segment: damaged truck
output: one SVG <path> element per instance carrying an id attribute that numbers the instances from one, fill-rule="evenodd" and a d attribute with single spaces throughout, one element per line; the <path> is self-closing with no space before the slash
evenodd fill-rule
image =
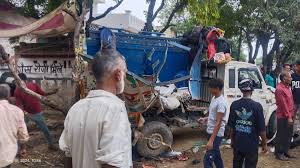
<path id="1" fill-rule="evenodd" d="M 229 43 L 223 38 L 224 32 L 220 29 L 212 27 L 208 28 L 202 28 L 198 27 L 191 33 L 185 37 L 177 38 L 167 38 L 158 33 L 142 32 L 138 34 L 131 33 L 124 30 L 103 28 L 90 32 L 90 36 L 87 40 L 87 57 L 91 59 L 102 47 L 113 47 L 125 57 L 129 71 L 127 76 L 124 94 L 120 96 L 125 102 L 133 129 L 140 130 L 145 137 L 137 141 L 137 148 L 139 153 L 143 156 L 156 156 L 161 154 L 170 148 L 173 142 L 172 127 L 178 127 L 182 128 L 186 127 L 197 128 L 201 126 L 196 120 L 207 115 L 207 109 L 212 96 L 209 91 L 208 86 L 209 80 L 213 78 L 219 78 L 224 80 L 224 88 L 223 93 L 228 102 L 228 110 L 232 102 L 242 97 L 242 94 L 238 88 L 238 82 L 245 78 L 249 78 L 253 80 L 255 89 L 252 96 L 254 100 L 261 103 L 263 107 L 269 142 L 273 140 L 276 134 L 276 116 L 275 118 L 276 105 L 274 93 L 275 89 L 267 85 L 258 67 L 253 64 L 231 60 L 231 51 Z M 89 89 L 93 89 L 93 84 L 91 79 L 87 79 L 87 84 Z"/>

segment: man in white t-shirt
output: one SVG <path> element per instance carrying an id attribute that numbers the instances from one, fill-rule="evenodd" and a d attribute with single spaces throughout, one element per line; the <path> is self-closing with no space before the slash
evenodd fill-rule
<path id="1" fill-rule="evenodd" d="M 222 94 L 222 89 L 223 91 L 224 84 L 223 80 L 219 79 L 212 79 L 209 83 L 210 92 L 211 92 L 214 97 L 212 99 L 209 108 L 209 114 L 208 118 L 199 119 L 201 120 L 199 121 L 207 120 L 207 124 L 208 142 L 206 146 L 206 153 L 203 160 L 204 160 L 204 168 L 211 168 L 213 167 L 213 163 L 215 164 L 216 168 L 223 168 L 224 166 L 219 147 L 221 143 L 225 131 L 225 127 L 228 120 L 229 114 L 227 110 L 227 102 L 225 98 Z"/>

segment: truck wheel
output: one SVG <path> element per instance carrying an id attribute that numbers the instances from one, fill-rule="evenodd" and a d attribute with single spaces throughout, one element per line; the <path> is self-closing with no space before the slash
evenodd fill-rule
<path id="1" fill-rule="evenodd" d="M 266 143 L 270 143 L 273 142 L 274 143 L 277 131 L 277 123 L 276 114 L 274 111 L 269 120 L 269 123 L 267 127 L 267 134 L 268 142 Z"/>
<path id="2" fill-rule="evenodd" d="M 146 157 L 150 157 L 157 156 L 169 149 L 173 142 L 173 136 L 171 131 L 170 128 L 163 123 L 156 121 L 151 121 L 153 122 L 146 123 L 143 128 L 142 132 L 145 138 L 144 138 L 137 143 L 137 149 L 140 155 Z M 166 145 L 162 144 L 165 143 Z"/>

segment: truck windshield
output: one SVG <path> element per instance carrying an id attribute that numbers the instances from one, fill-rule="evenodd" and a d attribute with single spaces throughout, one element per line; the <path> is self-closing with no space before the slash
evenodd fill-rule
<path id="1" fill-rule="evenodd" d="M 244 79 L 248 78 L 253 80 L 253 83 L 254 89 L 261 89 L 262 87 L 262 80 L 259 74 L 257 69 L 240 68 L 239 71 L 239 82 Z"/>

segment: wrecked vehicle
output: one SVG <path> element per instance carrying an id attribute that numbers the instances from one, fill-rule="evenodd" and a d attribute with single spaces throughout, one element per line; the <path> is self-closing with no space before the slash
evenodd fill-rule
<path id="1" fill-rule="evenodd" d="M 115 47 L 125 58 L 128 66 L 128 71 L 124 94 L 120 97 L 125 101 L 133 128 L 139 130 L 144 134 L 144 138 L 140 139 L 137 143 L 138 152 L 143 156 L 157 156 L 169 149 L 173 142 L 172 127 L 190 127 L 195 128 L 200 126 L 197 120 L 201 117 L 207 115 L 207 108 L 212 97 L 208 88 L 208 81 L 213 78 L 220 78 L 224 80 L 224 88 L 223 93 L 228 101 L 228 110 L 232 102 L 242 97 L 242 94 L 238 88 L 238 82 L 245 78 L 251 78 L 255 84 L 255 89 L 253 93 L 253 99 L 261 103 L 264 109 L 264 114 L 267 128 L 268 138 L 273 139 L 276 134 L 276 120 L 275 113 L 276 109 L 274 93 L 274 88 L 267 86 L 261 73 L 256 65 L 242 62 L 231 61 L 230 50 L 230 46 L 223 37 L 225 31 L 215 28 L 200 28 L 198 33 L 191 35 L 185 39 L 169 38 L 163 37 L 158 33 L 154 33 L 142 32 L 138 34 L 134 34 L 123 30 L 117 29 L 100 28 L 99 30 L 90 32 L 90 36 L 87 40 L 87 58 L 92 59 L 91 55 L 95 55 L 103 46 Z M 89 89 L 93 89 L 91 77 L 87 77 L 86 82 Z M 182 44 L 193 43 L 192 47 L 188 47 Z"/>

